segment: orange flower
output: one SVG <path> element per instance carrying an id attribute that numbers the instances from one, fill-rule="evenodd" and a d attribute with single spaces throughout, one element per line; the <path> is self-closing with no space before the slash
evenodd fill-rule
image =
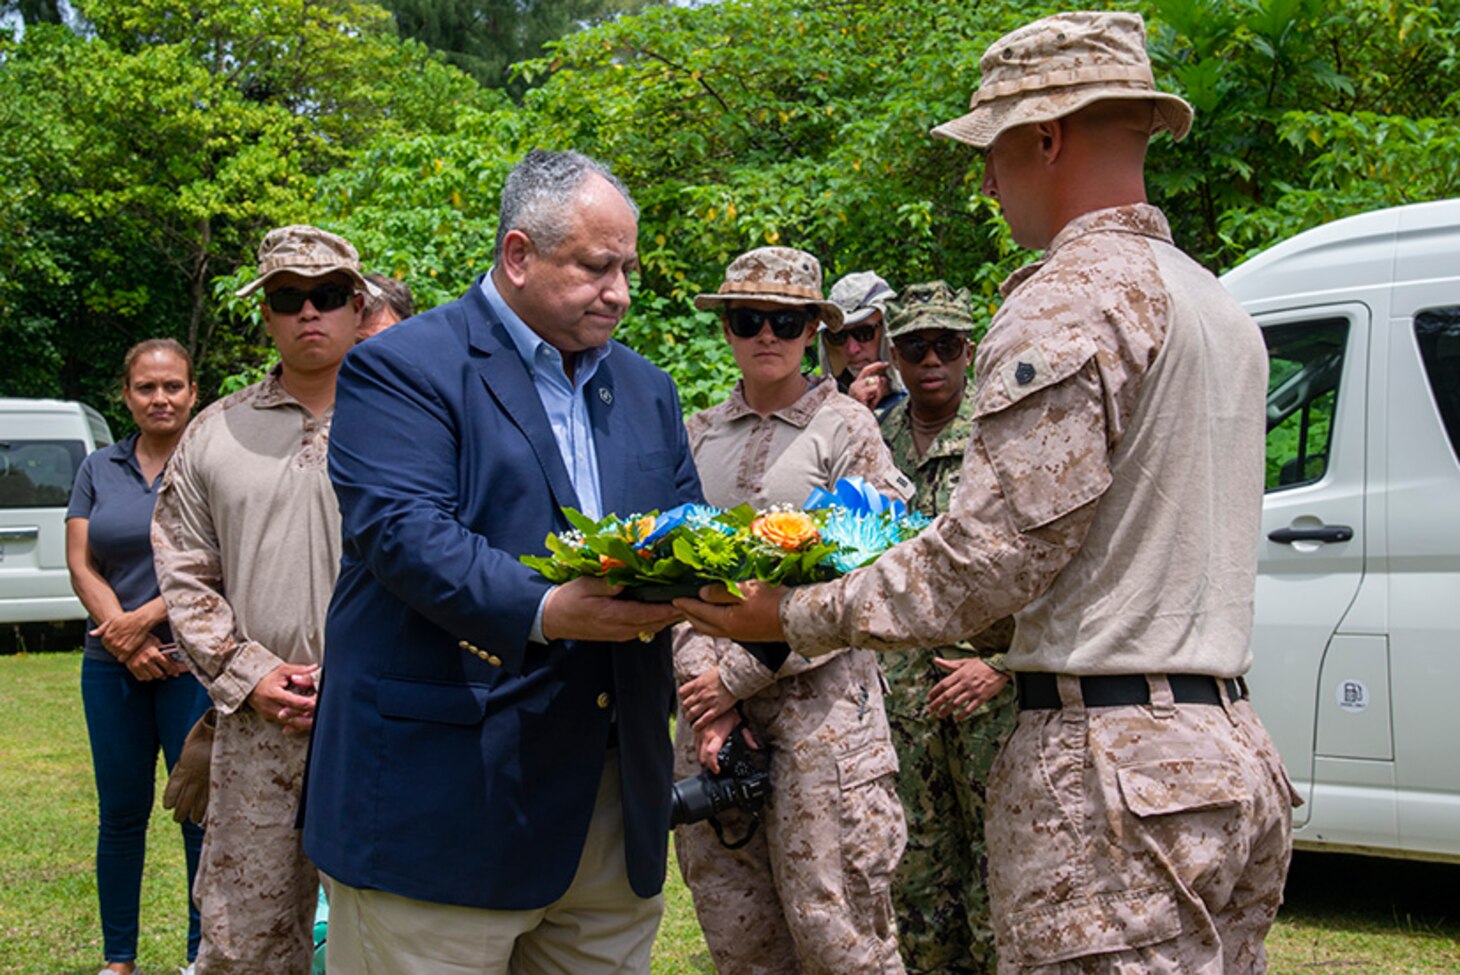
<path id="1" fill-rule="evenodd" d="M 754 521 L 751 526 L 752 533 L 763 540 L 787 550 L 795 551 L 807 544 L 817 542 L 819 538 L 815 523 L 811 517 L 803 512 L 790 511 L 788 512 L 772 512 L 762 516 Z"/>
<path id="2" fill-rule="evenodd" d="M 655 518 L 646 516 L 623 524 L 620 536 L 623 540 L 631 543 L 639 541 L 647 537 L 653 532 L 656 522 Z"/>
<path id="3" fill-rule="evenodd" d="M 600 568 L 604 573 L 612 569 L 626 567 L 626 563 L 622 561 L 606 555 L 600 555 Z"/>

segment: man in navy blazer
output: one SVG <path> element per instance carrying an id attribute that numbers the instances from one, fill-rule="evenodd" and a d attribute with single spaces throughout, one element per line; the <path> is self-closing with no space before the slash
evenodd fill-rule
<path id="1" fill-rule="evenodd" d="M 559 510 L 570 505 L 593 515 L 643 513 L 702 498 L 673 381 L 610 335 L 629 305 L 628 276 L 636 267 L 637 210 L 624 186 L 600 164 L 576 153 L 534 152 L 517 165 L 504 188 L 494 265 L 461 299 L 418 316 L 354 348 L 339 377 L 329 462 L 344 522 L 342 568 L 326 626 L 326 670 L 315 726 L 304 816 L 305 849 L 331 881 L 330 970 L 402 972 L 646 972 L 661 910 L 672 780 L 668 721 L 674 698 L 666 626 L 682 618 L 674 609 L 613 598 L 618 590 L 585 578 L 555 588 L 516 560 L 521 553 L 544 553 L 546 533 L 569 527 Z"/>

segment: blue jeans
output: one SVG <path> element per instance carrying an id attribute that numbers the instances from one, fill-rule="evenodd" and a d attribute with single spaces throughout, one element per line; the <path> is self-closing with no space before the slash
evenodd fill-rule
<path id="1" fill-rule="evenodd" d="M 206 693 L 193 675 L 139 682 L 121 662 L 84 658 L 81 673 L 82 698 L 89 734 L 99 803 L 97 877 L 106 962 L 135 962 L 139 932 L 139 901 L 144 864 L 147 829 L 154 802 L 157 754 L 160 745 L 169 771 L 177 760 L 188 731 L 210 704 Z M 195 958 L 200 938 L 198 912 L 190 897 L 203 840 L 203 828 L 186 822 L 182 827 L 187 865 L 189 900 L 188 960 Z"/>

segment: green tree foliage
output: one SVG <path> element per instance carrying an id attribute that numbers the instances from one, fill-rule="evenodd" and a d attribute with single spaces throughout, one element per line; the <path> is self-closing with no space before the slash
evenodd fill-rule
<path id="1" fill-rule="evenodd" d="M 545 44 L 577 30 L 642 8 L 651 0 L 387 0 L 384 5 L 393 12 L 400 34 L 442 52 L 449 63 L 475 78 L 486 87 L 507 89 L 519 96 L 526 87 L 510 70 L 514 63 L 539 56 Z"/>
<path id="2" fill-rule="evenodd" d="M 212 374 L 231 372 L 239 357 L 251 358 L 256 337 L 238 333 L 214 343 L 221 308 L 213 299 L 213 279 L 247 261 L 264 227 L 309 218 L 316 179 L 342 165 L 375 137 L 450 129 L 461 106 L 484 100 L 477 85 L 436 61 L 421 47 L 397 40 L 383 9 L 366 3 L 287 0 L 255 8 L 214 0 L 181 4 L 168 0 L 95 0 L 78 6 L 88 25 L 82 33 L 40 23 L 0 50 L 0 209 L 20 232 L 2 246 L 17 258 L 0 272 L 0 334 L 39 351 L 35 358 L 0 366 L 0 385 L 8 390 L 49 391 L 102 401 L 127 344 L 155 333 L 181 338 Z"/>
<path id="3" fill-rule="evenodd" d="M 1456 126 L 1460 4 L 1453 0 L 1154 0 L 1145 11 L 1153 22 L 1152 51 L 1158 76 L 1192 103 L 1198 116 L 1192 136 L 1157 159 L 1152 189 L 1165 200 L 1179 238 L 1214 269 L 1222 269 L 1296 231 L 1363 210 L 1455 195 L 1460 139 Z"/>
<path id="4" fill-rule="evenodd" d="M 265 225 L 303 217 L 347 234 L 371 266 L 407 280 L 425 308 L 459 294 L 489 265 L 498 194 L 505 171 L 531 147 L 577 148 L 611 162 L 641 202 L 641 278 L 621 337 L 674 372 L 691 409 L 721 397 L 735 372 L 713 317 L 692 311 L 692 295 L 714 287 L 734 254 L 768 242 L 801 246 L 820 256 L 829 278 L 871 267 L 898 285 L 938 276 L 973 289 L 985 321 L 997 305 L 999 281 L 1031 256 L 1014 248 L 995 205 L 977 192 L 982 169 L 976 152 L 928 136 L 928 128 L 965 110 L 984 48 L 1008 29 L 1069 4 L 922 0 L 729 0 L 696 6 L 659 5 L 568 35 L 516 69 L 532 87 L 518 104 L 480 94 L 413 44 L 396 41 L 384 13 L 363 3 L 288 3 L 265 8 L 99 0 L 82 5 L 95 37 L 39 28 L 0 50 L 0 217 L 17 230 L 0 239 L 0 331 L 31 349 L 29 386 L 0 367 L 0 388 L 79 390 L 105 356 L 98 335 L 184 329 L 194 313 L 210 343 L 218 372 L 259 361 L 244 308 L 230 296 Z M 1312 225 L 1367 208 L 1456 195 L 1459 0 L 1154 0 L 1122 4 L 1146 15 L 1158 82 L 1196 105 L 1196 126 L 1187 141 L 1155 140 L 1150 157 L 1150 197 L 1170 215 L 1179 242 L 1215 271 Z M 430 5 L 439 32 L 467 16 L 489 4 Z M 212 242 L 199 248 L 203 216 Z"/>

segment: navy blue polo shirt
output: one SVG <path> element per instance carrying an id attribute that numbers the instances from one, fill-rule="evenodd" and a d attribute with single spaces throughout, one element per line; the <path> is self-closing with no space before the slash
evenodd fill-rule
<path id="1" fill-rule="evenodd" d="M 81 464 L 73 488 L 66 518 L 88 518 L 88 546 L 100 573 L 115 594 L 124 610 L 130 611 L 160 595 L 154 567 L 150 530 L 162 474 L 149 483 L 145 481 L 135 456 L 136 432 L 122 440 L 89 454 Z M 87 634 L 84 655 L 98 659 L 115 660 L 98 638 Z M 151 631 L 164 643 L 172 642 L 171 630 L 164 622 Z M 88 622 L 88 630 L 96 627 L 95 620 Z"/>

